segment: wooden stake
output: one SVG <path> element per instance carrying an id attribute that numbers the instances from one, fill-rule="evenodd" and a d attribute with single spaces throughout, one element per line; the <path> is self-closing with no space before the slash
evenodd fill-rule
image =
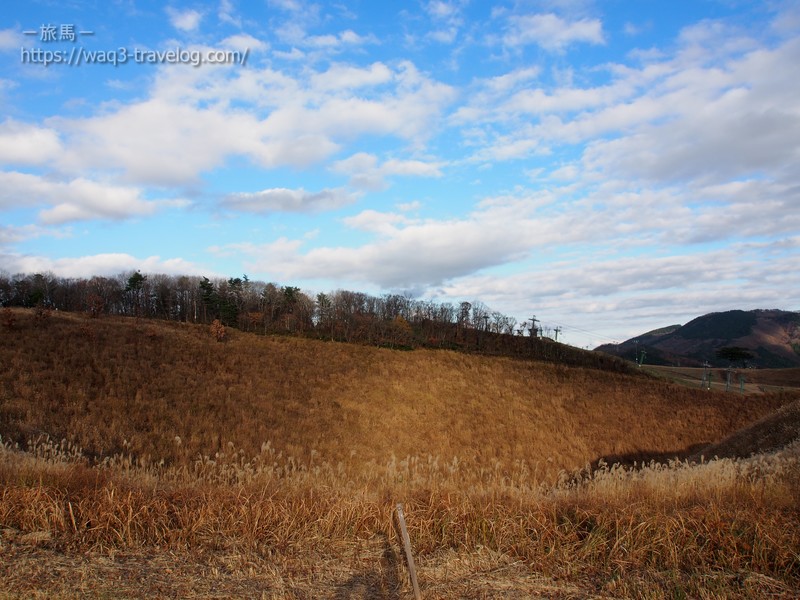
<path id="1" fill-rule="evenodd" d="M 409 535 L 407 531 L 402 504 L 398 503 L 396 508 L 398 521 L 401 532 L 408 567 L 415 598 L 417 600 L 422 600 L 421 594 L 419 589 Z"/>

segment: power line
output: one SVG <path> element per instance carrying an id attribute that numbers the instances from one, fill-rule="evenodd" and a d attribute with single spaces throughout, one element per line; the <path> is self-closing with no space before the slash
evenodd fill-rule
<path id="1" fill-rule="evenodd" d="M 591 331 L 571 325 L 561 323 L 556 325 L 559 327 L 578 332 L 613 343 L 616 343 L 616 341 L 606 335 Z"/>

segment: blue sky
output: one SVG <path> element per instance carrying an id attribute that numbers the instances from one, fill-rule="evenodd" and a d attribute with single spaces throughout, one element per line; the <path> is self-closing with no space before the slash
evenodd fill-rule
<path id="1" fill-rule="evenodd" d="M 737 308 L 800 308 L 800 10 L 795 2 L 550 0 L 488 3 L 471 1 L 314 3 L 301 0 L 219 0 L 195 2 L 6 1 L 0 29 L 0 271 L 83 277 L 131 272 L 238 276 L 300 287 L 310 293 L 346 288 L 370 293 L 401 292 L 442 302 L 478 301 L 521 320 L 535 314 L 545 327 L 562 326 L 561 340 L 584 347 L 621 339 L 709 312 Z"/>

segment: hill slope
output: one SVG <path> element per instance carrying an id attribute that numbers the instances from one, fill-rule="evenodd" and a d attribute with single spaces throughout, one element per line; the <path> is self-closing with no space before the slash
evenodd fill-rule
<path id="1" fill-rule="evenodd" d="M 596 350 L 633 360 L 637 350 L 646 352 L 645 363 L 678 366 L 700 366 L 707 361 L 713 366 L 727 366 L 728 362 L 715 356 L 719 348 L 735 346 L 749 350 L 754 357 L 749 363 L 760 368 L 783 368 L 800 366 L 800 313 L 780 310 L 755 310 L 749 311 L 734 310 L 708 314 L 697 318 L 682 326 L 675 325 L 646 333 L 621 343 L 600 346 Z"/>
<path id="2" fill-rule="evenodd" d="M 710 458 L 745 458 L 752 455 L 780 450 L 800 438 L 800 400 L 784 406 L 756 422 L 748 426 L 719 442 L 703 449 L 689 459 L 699 461 L 701 457 Z"/>
<path id="3" fill-rule="evenodd" d="M 383 464 L 394 456 L 431 456 L 507 467 L 521 460 L 537 466 L 541 478 L 553 478 L 560 469 L 575 469 L 601 457 L 674 454 L 685 456 L 700 445 L 711 444 L 776 409 L 788 398 L 774 395 L 747 397 L 690 389 L 639 376 L 549 364 L 431 350 L 401 351 L 287 337 L 266 337 L 236 332 L 227 343 L 216 343 L 205 327 L 115 318 L 92 320 L 80 315 L 59 314 L 39 324 L 30 313 L 21 312 L 16 327 L 3 331 L 0 355 L 0 436 L 23 443 L 42 435 L 72 441 L 97 458 L 120 453 L 179 464 L 233 450 L 247 457 L 257 456 L 265 443 L 302 461 L 321 460 L 360 467 L 373 461 Z"/>

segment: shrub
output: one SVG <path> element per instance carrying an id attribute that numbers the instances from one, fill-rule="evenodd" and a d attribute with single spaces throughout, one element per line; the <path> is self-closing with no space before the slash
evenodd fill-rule
<path id="1" fill-rule="evenodd" d="M 215 338 L 217 342 L 222 342 L 226 340 L 227 336 L 226 328 L 219 319 L 215 319 L 212 323 L 210 327 L 211 334 Z"/>

